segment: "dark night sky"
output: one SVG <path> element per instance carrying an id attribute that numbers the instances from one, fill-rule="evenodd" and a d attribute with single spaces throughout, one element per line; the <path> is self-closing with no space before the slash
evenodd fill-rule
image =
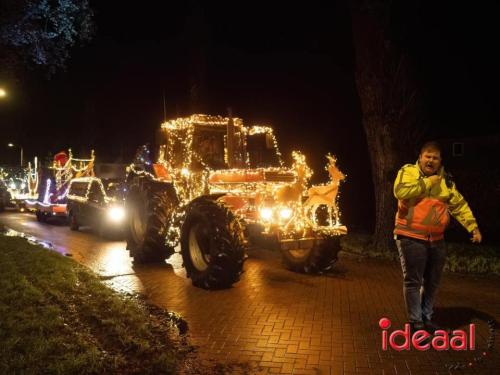
<path id="1" fill-rule="evenodd" d="M 225 114 L 228 106 L 248 124 L 265 123 L 275 127 L 284 154 L 288 156 L 292 149 L 301 149 L 309 156 L 318 176 L 326 179 L 323 156 L 328 150 L 338 156 L 340 168 L 349 175 L 342 192 L 344 217 L 353 222 L 361 222 L 366 212 L 358 209 L 361 204 L 371 209 L 373 202 L 370 181 L 370 170 L 354 79 L 354 61 L 349 10 L 344 2 L 326 8 L 318 2 L 269 4 L 263 1 L 241 2 L 190 2 L 161 5 L 157 2 L 90 1 L 96 13 L 97 32 L 91 44 L 73 51 L 67 70 L 48 80 L 32 78 L 4 112 L 9 121 L 8 137 L 23 144 L 27 157 L 42 156 L 71 146 L 76 152 L 95 148 L 98 160 L 113 161 L 121 156 L 128 163 L 138 144 L 151 140 L 163 117 L 163 92 L 165 93 L 167 118 L 190 115 L 190 83 L 193 77 L 199 77 L 202 113 Z M 492 1 L 475 6 L 449 1 L 422 1 L 420 6 L 407 6 L 396 10 L 400 16 L 394 25 L 402 44 L 415 59 L 429 109 L 433 135 L 440 137 L 498 133 L 499 114 L 496 91 L 499 83 L 497 48 L 499 6 Z M 346 207 L 357 206 L 356 213 Z"/>

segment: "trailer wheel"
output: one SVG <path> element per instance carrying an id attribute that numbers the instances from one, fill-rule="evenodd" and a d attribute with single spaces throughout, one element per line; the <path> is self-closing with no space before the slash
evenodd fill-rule
<path id="1" fill-rule="evenodd" d="M 130 186 L 129 194 L 126 201 L 126 208 L 128 219 L 127 234 L 126 232 L 127 248 L 136 263 L 145 263 L 162 262 L 174 253 L 174 248 L 167 246 L 165 242 L 166 232 L 170 225 L 170 217 L 173 209 L 177 202 L 171 191 L 171 187 L 164 184 L 158 184 L 142 179 L 137 179 L 136 183 Z"/>
<path id="2" fill-rule="evenodd" d="M 243 227 L 239 219 L 223 204 L 207 198 L 201 198 L 194 201 L 187 207 L 185 220 L 181 230 L 181 253 L 188 277 L 192 279 L 193 285 L 207 289 L 217 289 L 230 287 L 234 283 L 238 281 L 243 270 L 243 265 L 245 257 L 245 252 L 243 242 Z"/>
<path id="3" fill-rule="evenodd" d="M 341 249 L 339 236 L 325 236 L 322 241 L 317 243 L 312 247 L 308 249 L 281 249 L 282 259 L 285 267 L 295 272 L 308 273 L 321 273 L 326 272 L 331 269 L 338 258 L 338 253 Z"/>
<path id="4" fill-rule="evenodd" d="M 42 211 L 38 210 L 37 209 L 35 213 L 37 221 L 42 223 L 45 222 L 46 222 L 46 216 Z"/>

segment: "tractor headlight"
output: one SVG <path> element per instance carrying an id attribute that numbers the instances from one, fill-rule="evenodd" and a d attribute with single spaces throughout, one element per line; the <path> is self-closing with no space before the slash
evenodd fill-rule
<path id="1" fill-rule="evenodd" d="M 280 218 L 284 220 L 287 220 L 291 218 L 293 213 L 293 211 L 291 208 L 287 207 L 284 207 L 280 209 L 279 214 Z"/>
<path id="2" fill-rule="evenodd" d="M 264 207 L 260 209 L 259 214 L 260 212 L 260 217 L 265 221 L 269 221 L 272 219 L 273 215 L 273 211 L 271 208 L 267 207 Z"/>
<path id="3" fill-rule="evenodd" d="M 115 206 L 111 206 L 107 211 L 107 216 L 109 220 L 115 223 L 118 223 L 122 221 L 125 217 L 125 211 L 123 207 Z"/>

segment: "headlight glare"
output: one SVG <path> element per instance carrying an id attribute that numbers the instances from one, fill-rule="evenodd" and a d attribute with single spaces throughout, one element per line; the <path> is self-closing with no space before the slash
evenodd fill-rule
<path id="1" fill-rule="evenodd" d="M 291 218 L 293 213 L 292 209 L 288 207 L 283 207 L 282 209 L 281 207 L 279 214 L 281 219 L 282 219 L 286 220 Z"/>
<path id="2" fill-rule="evenodd" d="M 115 222 L 115 223 L 120 222 L 124 219 L 125 215 L 125 211 L 123 207 L 114 206 L 109 208 L 107 212 L 108 218 L 110 221 Z"/>
<path id="3" fill-rule="evenodd" d="M 271 208 L 267 207 L 264 207 L 260 209 L 260 215 L 262 219 L 266 221 L 270 221 L 271 220 L 273 215 L 273 211 Z"/>

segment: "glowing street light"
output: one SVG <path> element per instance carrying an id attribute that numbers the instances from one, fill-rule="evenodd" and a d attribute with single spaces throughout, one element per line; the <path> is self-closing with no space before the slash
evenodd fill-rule
<path id="1" fill-rule="evenodd" d="M 19 145 L 18 147 L 20 148 L 20 164 L 22 168 L 23 165 L 23 147 Z M 16 144 L 10 143 L 9 143 L 6 145 L 10 148 L 16 147 Z"/>
<path id="2" fill-rule="evenodd" d="M 5 89 L 1 88 L 0 89 L 0 98 L 6 97 L 7 95 L 7 91 Z"/>

